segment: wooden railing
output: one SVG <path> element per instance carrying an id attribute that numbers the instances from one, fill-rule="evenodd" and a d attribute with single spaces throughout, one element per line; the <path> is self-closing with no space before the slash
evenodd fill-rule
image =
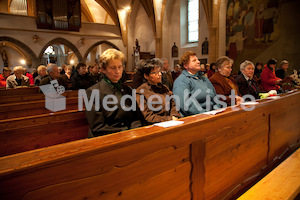
<path id="1" fill-rule="evenodd" d="M 276 100 L 262 100 L 253 111 L 244 111 L 239 105 L 234 112 L 231 106 L 223 112 L 214 116 L 202 114 L 179 119 L 185 123 L 174 127 L 166 128 L 155 126 L 150 126 L 90 139 L 75 141 L 12 155 L 0 158 L 0 199 L 122 199 L 230 199 L 249 184 L 279 158 L 290 146 L 299 147 L 300 131 L 300 92 L 289 93 Z"/>

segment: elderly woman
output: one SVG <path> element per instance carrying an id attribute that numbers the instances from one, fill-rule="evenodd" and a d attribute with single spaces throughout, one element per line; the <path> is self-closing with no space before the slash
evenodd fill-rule
<path id="1" fill-rule="evenodd" d="M 146 80 L 146 82 L 137 88 L 136 95 L 137 102 L 142 112 L 147 123 L 151 124 L 159 122 L 168 121 L 173 119 L 174 120 L 181 117 L 176 108 L 175 103 L 173 99 L 166 96 L 172 96 L 172 93 L 167 86 L 161 83 L 162 79 L 162 74 L 161 69 L 162 61 L 158 59 L 153 59 L 147 61 L 144 66 L 140 68 L 144 77 Z M 159 102 L 154 104 L 153 102 Z"/>
<path id="2" fill-rule="evenodd" d="M 130 101 L 130 98 L 125 99 L 121 100 L 123 96 L 133 95 L 131 88 L 121 83 L 120 79 L 121 79 L 123 70 L 124 54 L 118 50 L 112 49 L 108 49 L 104 51 L 100 58 L 101 67 L 104 77 L 102 80 L 86 90 L 87 95 L 89 99 L 93 97 L 99 92 L 99 108 L 96 106 L 98 103 L 94 101 L 92 108 L 86 108 L 86 115 L 90 128 L 89 137 L 98 136 L 109 134 L 142 126 L 142 115 L 136 105 L 135 99 Z"/>
<path id="3" fill-rule="evenodd" d="M 7 89 L 12 88 L 25 87 L 29 87 L 30 85 L 29 78 L 27 76 L 23 75 L 24 71 L 23 67 L 21 66 L 15 66 L 13 70 L 14 74 L 9 76 L 6 81 L 6 87 Z"/>
<path id="4" fill-rule="evenodd" d="M 240 68 L 241 74 L 235 79 L 239 88 L 239 91 L 241 95 L 251 95 L 256 99 L 260 98 L 259 97 L 259 88 L 257 82 L 253 79 L 255 68 L 254 64 L 250 61 L 247 60 L 240 64 Z"/>
<path id="5" fill-rule="evenodd" d="M 180 106 L 180 114 L 183 116 L 187 116 L 201 113 L 215 109 L 221 108 L 215 101 L 216 92 L 213 86 L 207 78 L 203 76 L 200 70 L 200 62 L 197 57 L 195 52 L 191 51 L 186 51 L 180 59 L 179 63 L 182 67 L 183 70 L 180 76 L 175 80 L 173 90 L 174 96 L 179 97 L 175 99 L 175 103 Z"/>
<path id="6" fill-rule="evenodd" d="M 39 86 L 43 78 L 47 77 L 47 70 L 46 66 L 42 65 L 40 65 L 37 69 L 38 74 L 39 74 L 34 80 L 34 84 L 35 86 Z"/>
<path id="7" fill-rule="evenodd" d="M 232 70 L 233 60 L 226 56 L 222 56 L 217 60 L 215 64 L 217 71 L 217 72 L 213 74 L 211 78 L 209 79 L 213 85 L 215 89 L 217 94 L 222 95 L 225 99 L 220 98 L 220 100 L 224 100 L 228 106 L 232 106 L 231 102 L 238 105 L 243 101 L 242 97 L 239 96 L 239 89 L 234 79 L 231 75 Z M 233 95 L 234 93 L 236 98 L 232 99 L 228 96 L 230 96 L 232 92 L 233 89 Z"/>

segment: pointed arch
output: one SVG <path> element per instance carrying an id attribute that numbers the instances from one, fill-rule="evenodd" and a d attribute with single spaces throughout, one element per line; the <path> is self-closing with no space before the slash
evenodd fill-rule
<path id="1" fill-rule="evenodd" d="M 120 50 L 116 45 L 108 41 L 104 40 L 102 41 L 100 41 L 94 44 L 88 49 L 84 55 L 83 60 L 84 61 L 85 61 L 88 55 L 92 50 L 93 49 L 99 45 L 104 44 L 106 44 L 113 47 L 114 48 L 118 50 Z"/>
<path id="2" fill-rule="evenodd" d="M 45 45 L 44 46 L 41 51 L 38 57 L 38 58 L 41 63 L 41 60 L 43 56 L 44 51 L 48 48 L 47 47 L 53 44 L 61 44 L 65 45 L 71 49 L 77 57 L 79 62 L 83 61 L 82 60 L 82 56 L 76 46 L 69 41 L 63 38 L 59 37 L 57 38 L 56 38 L 50 41 Z"/>
<path id="3" fill-rule="evenodd" d="M 3 37 L 0 37 L 0 42 L 4 42 L 6 41 L 11 43 L 15 45 L 15 48 L 19 49 L 19 48 L 28 54 L 30 58 L 32 61 L 32 66 L 35 67 L 38 65 L 38 60 L 36 54 L 25 44 L 20 41 L 10 37 L 6 37 L 7 36 Z"/>

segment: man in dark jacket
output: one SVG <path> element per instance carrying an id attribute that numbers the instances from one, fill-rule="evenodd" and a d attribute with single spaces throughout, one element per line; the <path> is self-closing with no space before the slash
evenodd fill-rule
<path id="1" fill-rule="evenodd" d="M 72 89 L 76 90 L 81 89 L 86 89 L 94 85 L 94 82 L 92 78 L 87 72 L 87 68 L 86 64 L 82 63 L 79 63 L 76 67 L 77 72 L 71 77 Z"/>

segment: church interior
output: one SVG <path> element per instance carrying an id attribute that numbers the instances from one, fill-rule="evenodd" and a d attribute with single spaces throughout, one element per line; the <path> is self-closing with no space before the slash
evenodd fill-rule
<path id="1" fill-rule="evenodd" d="M 285 199 L 300 200 L 300 96 L 299 87 L 285 92 L 280 95 L 258 100 L 255 104 L 233 105 L 213 113 L 197 114 L 180 118 L 175 125 L 159 123 L 92 138 L 87 138 L 91 130 L 84 111 L 78 107 L 86 101 L 76 90 L 65 91 L 61 96 L 66 106 L 61 111 L 51 111 L 45 107 L 47 99 L 38 87 L 29 87 L 15 90 L 0 88 L 0 199 L 158 199 L 165 200 L 172 199 L 227 200 L 231 199 L 250 200 Z M 265 65 L 272 59 L 277 60 L 277 67 L 282 60 L 288 61 L 289 67 L 286 71 L 287 76 L 298 72 L 297 79 L 300 86 L 300 51 L 299 0 L 0 0 L 0 74 L 8 67 L 11 71 L 16 66 L 22 66 L 31 74 L 41 65 L 46 66 L 54 62 L 58 67 L 70 65 L 74 67 L 81 63 L 91 66 L 98 62 L 101 56 L 107 49 L 116 49 L 124 54 L 124 68 L 129 78 L 137 72 L 137 65 L 142 59 L 163 58 L 167 60 L 171 71 L 175 69 L 184 53 L 188 51 L 194 51 L 201 64 L 208 65 L 216 62 L 221 56 L 227 56 L 233 61 L 231 74 L 238 75 L 241 63 L 246 60 Z"/>

